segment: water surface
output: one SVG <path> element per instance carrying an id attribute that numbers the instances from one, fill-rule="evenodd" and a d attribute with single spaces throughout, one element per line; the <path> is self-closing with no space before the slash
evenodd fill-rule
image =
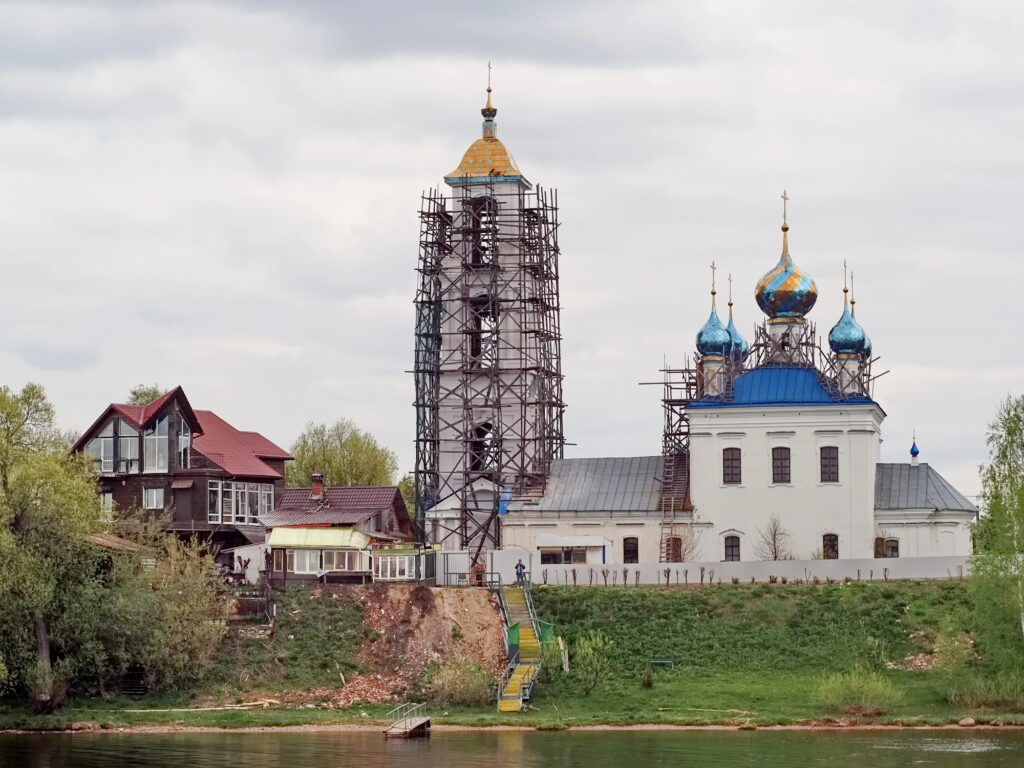
<path id="1" fill-rule="evenodd" d="M 199 768 L 233 766 L 248 768 L 306 766 L 318 768 L 463 768 L 511 768 L 515 766 L 578 766 L 582 768 L 687 766 L 714 767 L 827 766 L 831 768 L 885 768 L 918 765 L 933 768 L 992 768 L 1024 765 L 1024 731 L 750 732 L 513 732 L 436 732 L 431 738 L 418 740 L 386 740 L 378 733 L 326 732 L 297 733 L 135 734 L 84 733 L 76 734 L 0 734 L 0 766 L 43 768 L 93 768 L 101 766 Z"/>

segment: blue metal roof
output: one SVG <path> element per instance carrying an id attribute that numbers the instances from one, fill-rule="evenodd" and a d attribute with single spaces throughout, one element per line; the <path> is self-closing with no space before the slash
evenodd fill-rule
<path id="1" fill-rule="evenodd" d="M 732 398 L 727 400 L 720 396 L 701 398 L 687 407 L 694 409 L 707 408 L 784 405 L 825 405 L 837 403 L 862 404 L 874 403 L 871 399 L 857 394 L 838 396 L 834 395 L 822 385 L 819 374 L 815 369 L 804 367 L 764 366 L 744 373 L 734 381 Z"/>

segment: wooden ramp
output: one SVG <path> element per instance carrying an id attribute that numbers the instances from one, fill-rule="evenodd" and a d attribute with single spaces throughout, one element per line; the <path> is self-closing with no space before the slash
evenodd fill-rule
<path id="1" fill-rule="evenodd" d="M 425 737 L 430 735 L 431 721 L 429 717 L 405 717 L 388 726 L 384 731 L 385 738 L 410 738 Z"/>

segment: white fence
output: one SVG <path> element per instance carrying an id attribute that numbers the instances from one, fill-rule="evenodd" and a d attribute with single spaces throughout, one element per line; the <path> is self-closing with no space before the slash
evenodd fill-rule
<path id="1" fill-rule="evenodd" d="M 902 558 L 678 563 L 659 563 L 592 565 L 540 565 L 538 554 L 520 550 L 500 550 L 486 553 L 484 560 L 487 571 L 498 573 L 505 582 L 513 581 L 516 562 L 522 558 L 534 584 L 589 586 L 650 585 L 670 585 L 730 583 L 735 579 L 742 583 L 780 581 L 841 581 L 845 580 L 880 581 L 902 579 L 962 579 L 969 574 L 969 558 L 961 556 Z M 470 554 L 464 551 L 441 552 L 436 582 L 440 585 L 466 584 L 465 574 L 469 571 Z"/>

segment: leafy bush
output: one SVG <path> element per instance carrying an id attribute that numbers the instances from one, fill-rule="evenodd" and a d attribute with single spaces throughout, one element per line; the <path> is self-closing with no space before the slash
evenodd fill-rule
<path id="1" fill-rule="evenodd" d="M 541 669 L 536 680 L 541 683 L 548 683 L 552 682 L 560 677 L 562 673 L 563 658 L 561 649 L 556 643 L 546 643 L 541 645 Z"/>
<path id="2" fill-rule="evenodd" d="M 860 668 L 854 668 L 847 671 L 826 674 L 819 680 L 816 691 L 816 695 L 819 701 L 831 710 L 845 714 L 874 716 L 884 713 L 903 700 L 903 694 L 894 684 L 880 673 Z"/>
<path id="3" fill-rule="evenodd" d="M 642 674 L 641 683 L 642 687 L 647 688 L 653 688 L 655 680 L 653 670 L 651 667 L 647 667 Z"/>
<path id="4" fill-rule="evenodd" d="M 608 676 L 612 667 L 610 656 L 610 643 L 607 637 L 600 631 L 591 631 L 577 641 L 573 661 L 573 671 L 582 683 L 584 695 L 589 695 L 599 682 Z"/>
<path id="5" fill-rule="evenodd" d="M 496 682 L 492 674 L 477 662 L 463 656 L 446 656 L 428 671 L 426 682 L 427 694 L 433 704 L 440 706 L 455 706 L 478 707 L 492 704 L 496 695 Z"/>

